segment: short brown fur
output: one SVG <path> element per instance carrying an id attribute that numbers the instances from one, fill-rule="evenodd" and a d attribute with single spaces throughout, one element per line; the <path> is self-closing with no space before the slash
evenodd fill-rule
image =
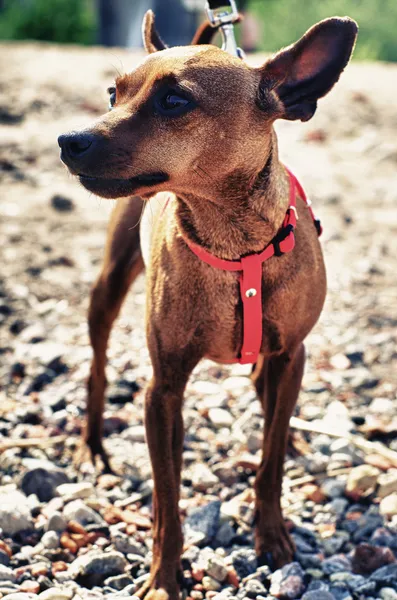
<path id="1" fill-rule="evenodd" d="M 358 27 L 348 18 L 332 18 L 315 25 L 297 43 L 279 52 L 257 70 L 211 45 L 162 50 L 163 45 L 154 27 L 153 14 L 147 15 L 144 27 L 145 46 L 151 54 L 135 71 L 116 80 L 115 108 L 88 130 L 61 137 L 62 159 L 88 189 L 104 197 L 127 197 L 118 201 L 110 222 L 104 264 L 92 294 L 89 316 L 90 335 L 94 353 L 89 385 L 87 441 L 93 456 L 100 455 L 107 468 L 111 468 L 102 444 L 102 416 L 104 404 L 106 349 L 111 328 L 133 279 L 144 269 L 140 245 L 147 260 L 147 338 L 154 373 L 146 394 L 145 422 L 154 480 L 153 560 L 149 579 L 136 595 L 149 600 L 176 600 L 183 541 L 178 507 L 183 438 L 182 402 L 185 387 L 193 367 L 204 357 L 223 363 L 237 357 L 242 345 L 242 310 L 237 274 L 216 269 L 200 261 L 188 248 L 182 236 L 202 245 L 219 258 L 232 259 L 263 250 L 280 228 L 288 206 L 289 179 L 279 160 L 273 122 L 278 118 L 308 120 L 315 112 L 318 99 L 331 89 L 350 58 Z M 292 252 L 263 263 L 263 335 L 261 353 L 251 375 L 263 406 L 265 421 L 262 462 L 256 476 L 256 551 L 263 560 L 271 552 L 275 567 L 292 560 L 294 547 L 282 517 L 280 504 L 283 464 L 290 418 L 297 399 L 304 365 L 304 340 L 320 316 L 325 296 L 326 280 L 321 249 L 313 222 L 302 199 L 297 200 L 296 246 Z M 190 104 L 179 116 L 168 117 L 161 106 L 167 94 L 186 94 Z M 140 233 L 136 226 L 143 206 L 141 197 L 152 205 L 146 208 Z M 208 41 L 208 28 L 204 27 L 194 39 Z"/>

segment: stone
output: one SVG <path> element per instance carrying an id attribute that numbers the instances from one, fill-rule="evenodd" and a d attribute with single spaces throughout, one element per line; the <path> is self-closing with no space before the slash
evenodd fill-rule
<path id="1" fill-rule="evenodd" d="M 74 597 L 74 593 L 72 589 L 51 587 L 38 595 L 39 600 L 70 600 Z"/>
<path id="2" fill-rule="evenodd" d="M 136 442 L 142 443 L 146 441 L 145 428 L 143 425 L 137 425 L 129 427 L 122 432 L 121 437 L 133 443 Z"/>
<path id="3" fill-rule="evenodd" d="M 321 488 L 322 492 L 329 498 L 333 499 L 342 497 L 345 491 L 346 486 L 346 482 L 335 479 L 327 479 L 322 483 Z"/>
<path id="4" fill-rule="evenodd" d="M 215 536 L 219 527 L 221 502 L 217 500 L 197 509 L 186 517 L 183 528 L 184 528 L 185 542 L 187 545 L 192 540 L 199 539 L 198 545 L 210 543 Z M 201 539 L 197 538 L 197 534 L 200 534 Z"/>
<path id="5" fill-rule="evenodd" d="M 397 492 L 397 470 L 393 469 L 388 471 L 387 473 L 382 473 L 378 478 L 378 486 L 377 495 L 379 498 L 383 498 L 393 493 Z"/>
<path id="6" fill-rule="evenodd" d="M 31 530 L 34 526 L 27 498 L 21 493 L 17 491 L 14 491 L 6 494 L 0 494 L 0 527 L 5 535 L 12 536 L 24 530 Z"/>
<path id="7" fill-rule="evenodd" d="M 379 594 L 379 597 L 383 600 L 397 600 L 397 591 L 392 588 L 388 587 L 384 587 L 380 590 Z"/>
<path id="8" fill-rule="evenodd" d="M 49 531 L 45 532 L 41 539 L 41 543 L 43 544 L 45 548 L 50 549 L 55 549 L 59 547 L 59 538 L 58 534 L 54 531 Z"/>
<path id="9" fill-rule="evenodd" d="M 78 483 L 65 483 L 57 487 L 57 491 L 60 496 L 67 499 L 71 500 L 84 499 L 89 497 L 95 495 L 95 490 L 93 484 L 89 482 L 80 482 Z"/>
<path id="10" fill-rule="evenodd" d="M 321 563 L 321 567 L 323 571 L 326 575 L 330 575 L 337 572 L 345 572 L 351 570 L 351 562 L 345 555 L 341 554 L 339 555 L 335 555 L 326 559 Z"/>
<path id="11" fill-rule="evenodd" d="M 20 485 L 23 492 L 27 495 L 35 494 L 41 502 L 49 502 L 53 497 L 57 495 L 56 490 L 58 486 L 69 482 L 69 478 L 63 470 L 55 466 L 49 461 L 45 461 L 33 459 L 24 460 L 24 465 L 28 467 L 28 471 L 25 472 L 21 480 Z"/>
<path id="12" fill-rule="evenodd" d="M 33 600 L 39 598 L 36 594 L 20 592 L 16 592 L 16 593 L 7 594 L 7 600 Z"/>
<path id="13" fill-rule="evenodd" d="M 51 203 L 52 208 L 59 212 L 71 212 L 74 208 L 74 202 L 70 199 L 64 196 L 59 194 L 55 194 L 51 199 L 50 203 Z"/>
<path id="14" fill-rule="evenodd" d="M 208 412 L 208 417 L 210 421 L 216 428 L 220 428 L 225 427 L 229 428 L 233 425 L 234 419 L 230 412 L 224 409 L 220 408 L 211 408 Z"/>
<path id="15" fill-rule="evenodd" d="M 127 587 L 127 586 L 132 584 L 135 582 L 134 581 L 131 576 L 124 574 L 120 574 L 122 575 L 119 575 L 107 578 L 104 582 L 104 585 L 108 586 L 115 589 L 116 590 L 120 591 Z"/>
<path id="16" fill-rule="evenodd" d="M 75 580 L 78 576 L 95 575 L 99 575 L 104 579 L 109 576 L 123 574 L 128 564 L 126 559 L 121 553 L 113 551 L 105 552 L 97 550 L 90 550 L 90 551 L 74 560 L 69 569 L 70 574 Z"/>
<path id="17" fill-rule="evenodd" d="M 205 590 L 210 591 L 218 591 L 221 589 L 221 585 L 218 581 L 213 578 L 209 576 L 204 576 L 202 580 L 202 585 Z"/>
<path id="18" fill-rule="evenodd" d="M 193 487 L 198 491 L 202 491 L 204 492 L 214 485 L 220 481 L 212 472 L 205 463 L 197 463 L 191 466 L 190 473 Z"/>
<path id="19" fill-rule="evenodd" d="M 264 585 L 257 579 L 252 579 L 248 581 L 244 587 L 246 595 L 249 597 L 247 598 L 257 599 L 259 595 L 267 596 L 267 591 Z"/>
<path id="20" fill-rule="evenodd" d="M 302 600 L 335 600 L 335 598 L 329 591 L 320 589 L 320 590 L 310 591 L 306 592 L 302 597 Z"/>
<path id="21" fill-rule="evenodd" d="M 397 563 L 393 563 L 382 567 L 373 572 L 370 576 L 370 580 L 375 582 L 381 586 L 397 586 Z"/>
<path id="22" fill-rule="evenodd" d="M 59 533 L 61 533 L 66 530 L 67 526 L 67 522 L 63 515 L 57 511 L 54 511 L 49 518 L 48 522 L 46 526 L 47 531 L 53 531 Z"/>
<path id="23" fill-rule="evenodd" d="M 215 537 L 214 542 L 215 546 L 228 547 L 236 536 L 236 532 L 230 522 L 224 522 L 219 528 Z"/>
<path id="24" fill-rule="evenodd" d="M 6 566 L 2 565 L 0 565 L 0 582 L 9 581 L 13 583 L 16 581 L 16 577 L 12 569 Z"/>
<path id="25" fill-rule="evenodd" d="M 103 520 L 99 514 L 92 509 L 87 506 L 81 499 L 75 500 L 66 505 L 63 511 L 63 515 L 68 522 L 74 520 L 84 526 L 90 523 L 94 523 L 100 525 L 104 525 L 106 524 Z"/>
<path id="26" fill-rule="evenodd" d="M 391 517 L 397 514 L 397 493 L 393 493 L 383 498 L 380 504 L 379 509 L 380 514 L 387 517 Z"/>
<path id="27" fill-rule="evenodd" d="M 352 469 L 349 474 L 346 486 L 346 495 L 347 495 L 354 500 L 357 501 L 368 496 L 374 492 L 376 487 L 378 478 L 380 474 L 380 470 L 368 464 L 363 464 Z"/>
<path id="28" fill-rule="evenodd" d="M 238 576 L 242 579 L 252 574 L 256 571 L 257 567 L 257 559 L 255 551 L 251 549 L 242 548 L 242 549 L 235 550 L 231 553 L 230 558 L 233 566 Z"/>
<path id="29" fill-rule="evenodd" d="M 271 582 L 270 590 L 270 594 L 278 598 L 288 599 L 293 600 L 297 598 L 300 598 L 305 590 L 304 576 L 304 572 L 299 563 L 294 562 L 286 565 L 272 574 L 270 578 Z"/>
<path id="30" fill-rule="evenodd" d="M 353 572 L 358 574 L 365 575 L 369 574 L 385 565 L 396 562 L 396 559 L 391 549 L 387 547 L 375 546 L 365 543 L 360 543 L 354 550 L 352 556 L 352 564 Z"/>
<path id="31" fill-rule="evenodd" d="M 239 475 L 237 471 L 232 464 L 224 461 L 219 463 L 212 466 L 212 473 L 224 484 L 229 487 L 233 486 L 237 483 L 239 479 Z"/>
<path id="32" fill-rule="evenodd" d="M 216 555 L 214 555 L 209 558 L 206 568 L 207 574 L 216 580 L 221 583 L 225 580 L 228 574 L 228 571 L 222 559 Z"/>

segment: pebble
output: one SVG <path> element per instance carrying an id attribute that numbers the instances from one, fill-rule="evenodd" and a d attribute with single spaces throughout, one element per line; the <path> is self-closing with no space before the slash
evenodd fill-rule
<path id="1" fill-rule="evenodd" d="M 64 196 L 59 194 L 55 194 L 51 199 L 50 203 L 51 203 L 52 208 L 53 208 L 59 212 L 69 212 L 73 210 L 74 208 L 74 202 L 70 199 Z"/>
<path id="2" fill-rule="evenodd" d="M 243 548 L 238 550 L 235 550 L 231 553 L 230 558 L 233 566 L 238 576 L 242 579 L 256 572 L 257 566 L 257 558 L 254 550 L 250 549 Z"/>
<path id="3" fill-rule="evenodd" d="M 95 490 L 93 484 L 88 482 L 80 482 L 78 483 L 66 483 L 58 486 L 57 491 L 60 496 L 69 500 L 85 499 L 95 495 Z"/>
<path id="4" fill-rule="evenodd" d="M 228 571 L 223 561 L 220 557 L 214 555 L 210 557 L 206 566 L 206 571 L 208 575 L 212 577 L 218 581 L 222 583 L 226 578 L 228 574 Z"/>
<path id="5" fill-rule="evenodd" d="M 57 468 L 46 461 L 45 467 L 38 467 L 29 469 L 23 476 L 21 482 L 21 488 L 26 495 L 35 494 L 41 502 L 47 502 L 53 498 L 56 494 L 56 488 L 62 484 L 68 483 L 69 479 L 64 470 Z M 39 464 L 45 461 L 37 461 Z"/>
<path id="6" fill-rule="evenodd" d="M 291 563 L 276 571 L 270 576 L 271 584 L 269 593 L 277 598 L 284 598 L 292 600 L 300 598 L 305 590 L 304 576 L 304 572 L 300 564 L 295 562 L 296 563 Z"/>
<path id="7" fill-rule="evenodd" d="M 61 533 L 66 529 L 67 525 L 67 521 L 63 516 L 62 514 L 56 511 L 55 511 L 50 516 L 46 526 L 47 531 L 53 531 L 59 533 Z"/>
<path id="8" fill-rule="evenodd" d="M 17 491 L 6 494 L 0 494 L 0 527 L 6 535 L 12 536 L 24 530 L 33 529 L 33 522 L 30 510 L 26 496 Z"/>
<path id="9" fill-rule="evenodd" d="M 374 492 L 375 490 L 380 473 L 379 469 L 367 464 L 363 464 L 352 469 L 349 474 L 346 487 L 346 494 L 355 501 L 368 496 Z"/>
<path id="10" fill-rule="evenodd" d="M 208 466 L 203 463 L 197 463 L 191 467 L 190 471 L 190 475 L 194 489 L 205 492 L 214 485 L 218 483 L 219 481 L 218 477 L 212 473 Z"/>
<path id="11" fill-rule="evenodd" d="M 59 547 L 59 535 L 54 531 L 47 531 L 43 536 L 41 540 L 41 542 L 44 546 L 45 548 L 50 549 L 55 549 Z"/>
<path id="12" fill-rule="evenodd" d="M 388 587 L 384 587 L 380 590 L 379 594 L 379 597 L 383 600 L 397 600 L 397 591 L 392 588 Z"/>
<path id="13" fill-rule="evenodd" d="M 208 417 L 211 423 L 217 428 L 225 427 L 230 428 L 234 421 L 234 419 L 230 412 L 224 409 L 220 408 L 211 408 L 208 412 Z"/>
<path id="14" fill-rule="evenodd" d="M 72 600 L 74 593 L 71 589 L 62 588 L 64 589 L 52 587 L 42 592 L 38 595 L 39 600 Z"/>
<path id="15" fill-rule="evenodd" d="M 103 552 L 96 550 L 92 550 L 74 560 L 69 569 L 70 574 L 74 579 L 79 575 L 83 575 L 98 574 L 105 577 L 109 576 L 122 574 L 126 568 L 128 564 L 127 560 L 121 553 L 112 551 L 110 552 Z"/>
<path id="16" fill-rule="evenodd" d="M 393 493 L 383 498 L 380 504 L 379 508 L 380 514 L 390 518 L 391 517 L 397 514 L 397 493 Z"/>
<path id="17" fill-rule="evenodd" d="M 379 498 L 383 498 L 393 493 L 397 492 L 397 470 L 391 470 L 386 473 L 380 474 L 378 478 L 378 486 L 377 495 Z"/>
<path id="18" fill-rule="evenodd" d="M 94 523 L 100 525 L 105 525 L 105 523 L 99 514 L 95 511 L 89 507 L 80 499 L 71 502 L 65 506 L 63 513 L 64 518 L 68 521 L 76 521 L 82 525 L 86 525 L 90 523 Z"/>
<path id="19" fill-rule="evenodd" d="M 221 502 L 217 500 L 197 509 L 187 516 L 184 522 L 185 543 L 194 542 L 195 539 L 200 546 L 209 543 L 215 536 L 219 527 Z"/>

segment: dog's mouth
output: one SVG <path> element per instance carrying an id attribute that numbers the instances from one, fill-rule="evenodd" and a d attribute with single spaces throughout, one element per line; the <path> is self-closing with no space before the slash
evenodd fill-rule
<path id="1" fill-rule="evenodd" d="M 96 194 L 105 198 L 116 198 L 128 196 L 143 188 L 151 187 L 165 182 L 169 179 L 168 175 L 162 172 L 142 174 L 134 177 L 125 179 L 121 178 L 107 178 L 95 177 L 82 174 L 77 175 L 79 180 L 86 189 Z"/>

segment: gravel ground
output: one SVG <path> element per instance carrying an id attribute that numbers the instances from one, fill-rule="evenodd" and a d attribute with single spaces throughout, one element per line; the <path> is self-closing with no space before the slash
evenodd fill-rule
<path id="1" fill-rule="evenodd" d="M 323 242 L 329 277 L 329 293 L 322 319 L 307 342 L 309 358 L 297 414 L 314 432 L 296 432 L 295 445 L 299 452 L 287 457 L 282 504 L 297 547 L 295 562 L 274 573 L 270 566 L 257 566 L 253 546 L 253 481 L 260 458 L 262 415 L 244 367 L 224 368 L 205 360 L 197 367 L 188 386 L 184 412 L 186 431 L 181 509 L 184 520 L 186 548 L 183 558 L 186 595 L 194 600 L 269 597 L 312 600 L 363 598 L 397 599 L 397 453 L 397 416 L 397 295 L 394 275 L 397 267 L 397 108 L 395 102 L 397 67 L 384 64 L 352 64 L 330 97 L 321 102 L 317 116 L 308 124 L 279 123 L 281 155 L 303 182 L 325 227 Z M 84 419 L 86 378 L 90 359 L 86 322 L 89 289 L 100 267 L 106 224 L 113 203 L 87 195 L 59 164 L 56 136 L 103 113 L 107 102 L 105 91 L 117 69 L 129 70 L 140 57 L 122 50 L 86 49 L 33 44 L 1 45 L 0 84 L 0 163 L 2 170 L 0 212 L 0 529 L 0 596 L 10 600 L 128 598 L 147 576 L 151 557 L 151 473 L 143 427 L 143 393 L 151 371 L 143 331 L 144 277 L 136 282 L 113 333 L 109 353 L 106 447 L 120 476 L 101 475 L 87 462 L 77 469 L 73 463 Z M 363 439 L 376 444 L 363 450 Z"/>

